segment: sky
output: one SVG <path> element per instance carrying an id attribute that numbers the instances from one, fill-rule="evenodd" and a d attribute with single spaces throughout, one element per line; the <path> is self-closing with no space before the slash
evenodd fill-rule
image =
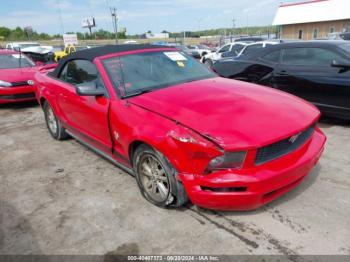
<path id="1" fill-rule="evenodd" d="M 119 20 L 118 27 L 126 27 L 128 34 L 135 34 L 144 33 L 150 30 L 156 34 L 164 30 L 172 32 L 191 31 L 228 27 L 233 27 L 233 19 L 235 19 L 235 26 L 240 27 L 262 25 L 268 25 L 272 23 L 277 8 L 281 4 L 281 0 L 175 0 L 26 0 L 0 0 L 0 26 L 5 26 L 10 28 L 32 26 L 35 31 L 52 34 L 75 31 L 88 31 L 80 27 L 83 18 L 94 16 L 97 24 L 96 30 L 101 29 L 112 31 L 113 27 L 109 9 L 112 6 L 117 8 Z M 299 0 L 283 0 L 283 3 L 297 2 Z M 60 22 L 59 10 L 61 10 L 63 24 Z"/>

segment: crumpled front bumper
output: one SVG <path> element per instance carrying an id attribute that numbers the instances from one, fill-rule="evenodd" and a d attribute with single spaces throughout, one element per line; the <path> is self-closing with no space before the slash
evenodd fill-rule
<path id="1" fill-rule="evenodd" d="M 190 174 L 179 174 L 179 178 L 182 182 L 189 197 L 193 204 L 209 209 L 224 210 L 253 210 L 279 197 L 298 185 L 306 176 L 316 164 L 320 158 L 324 149 L 326 138 L 320 129 L 316 127 L 315 131 L 307 143 L 297 150 L 289 154 L 264 164 L 243 170 L 226 170 L 213 173 L 208 175 Z"/>

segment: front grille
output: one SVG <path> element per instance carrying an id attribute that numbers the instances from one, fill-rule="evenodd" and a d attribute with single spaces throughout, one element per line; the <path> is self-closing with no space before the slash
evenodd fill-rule
<path id="1" fill-rule="evenodd" d="M 255 161 L 256 166 L 278 158 L 283 156 L 299 148 L 306 143 L 306 141 L 310 138 L 313 133 L 314 129 L 314 126 L 311 127 L 305 130 L 296 136 L 293 136 L 275 143 L 258 149 Z"/>
<path id="2" fill-rule="evenodd" d="M 27 94 L 22 94 L 6 95 L 0 95 L 0 99 L 12 100 L 19 99 L 35 98 L 35 93 L 25 93 Z"/>
<path id="3" fill-rule="evenodd" d="M 14 82 L 10 83 L 12 84 L 12 87 L 27 86 L 28 86 L 28 82 L 26 81 L 17 81 L 19 82 Z"/>

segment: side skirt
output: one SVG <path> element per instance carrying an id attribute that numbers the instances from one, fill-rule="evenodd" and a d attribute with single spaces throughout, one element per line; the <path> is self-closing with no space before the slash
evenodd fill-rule
<path id="1" fill-rule="evenodd" d="M 101 156 L 119 168 L 133 176 L 135 176 L 133 170 L 126 166 L 118 162 L 112 158 L 112 157 L 105 153 L 97 149 L 88 143 L 78 137 L 70 132 L 70 131 L 66 129 L 65 131 L 72 137 L 80 143 L 88 148 L 97 154 Z"/>

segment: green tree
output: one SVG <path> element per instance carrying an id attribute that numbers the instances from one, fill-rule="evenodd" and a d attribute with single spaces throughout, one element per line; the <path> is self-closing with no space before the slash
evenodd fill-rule
<path id="1" fill-rule="evenodd" d="M 5 39 L 9 37 L 11 33 L 11 30 L 8 28 L 4 27 L 0 27 L 0 36 L 4 37 Z"/>

